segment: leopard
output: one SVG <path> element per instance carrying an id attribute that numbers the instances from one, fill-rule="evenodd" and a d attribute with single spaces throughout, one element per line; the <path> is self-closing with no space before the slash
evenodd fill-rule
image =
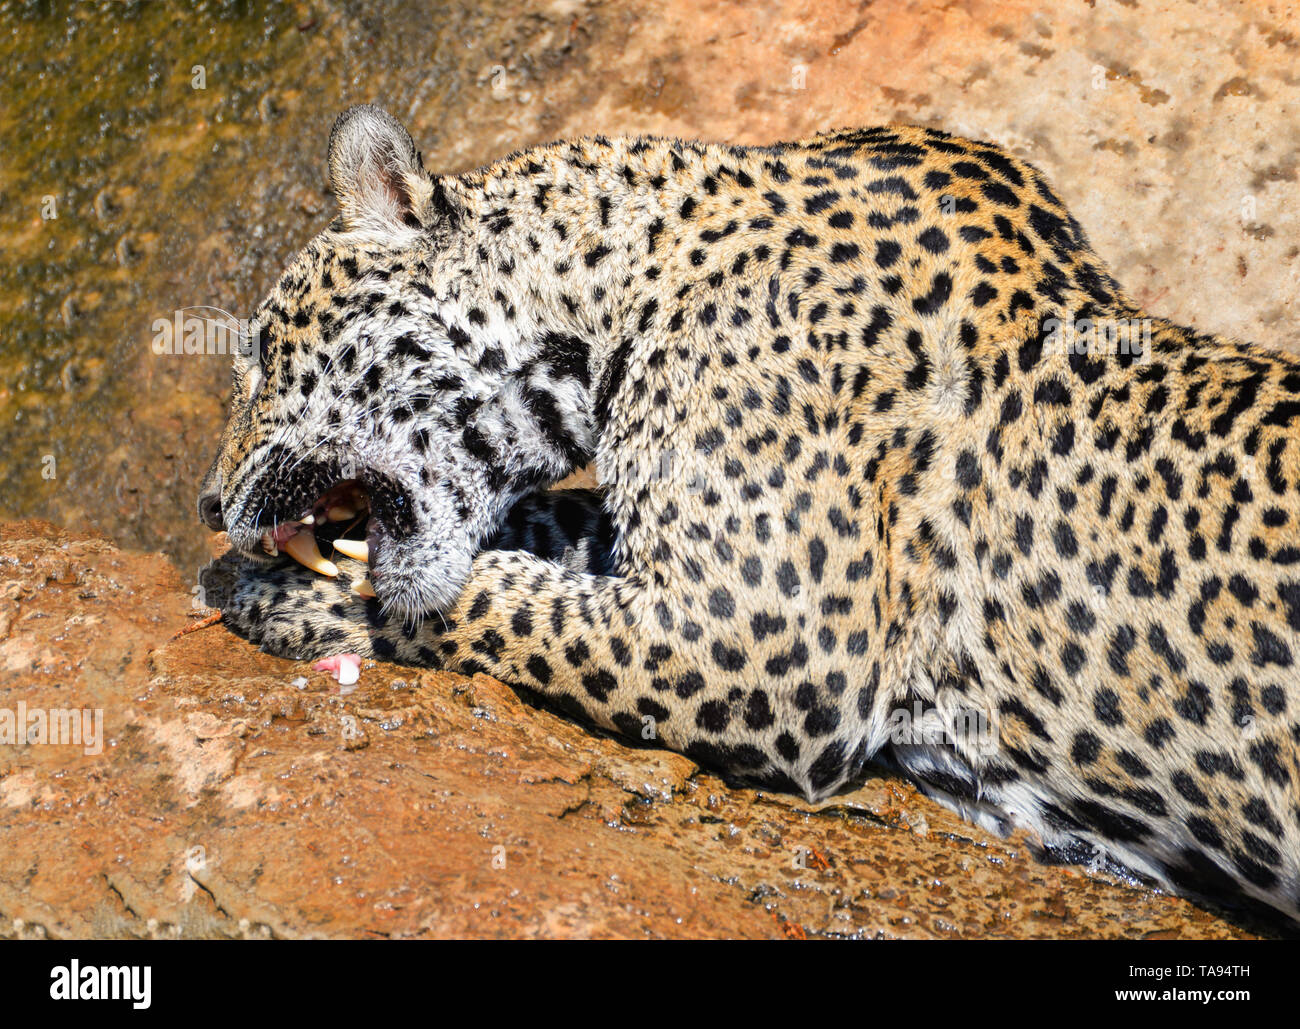
<path id="1" fill-rule="evenodd" d="M 228 536 L 235 569 L 219 602 L 227 626 L 270 653 L 295 660 L 343 654 L 497 678 L 604 731 L 678 751 L 735 782 L 821 801 L 851 787 L 869 763 L 891 769 L 975 823 L 1005 835 L 1022 830 L 1045 859 L 1109 862 L 1145 883 L 1296 933 L 1300 905 L 1300 360 L 1284 351 L 1198 331 L 1146 312 L 1122 288 L 1041 171 L 1007 149 L 933 128 L 890 124 L 763 146 L 601 134 L 527 148 L 466 173 L 431 173 L 406 128 L 379 106 L 349 108 L 330 131 L 327 168 L 338 214 L 297 254 L 249 321 L 248 344 L 234 359 L 230 417 L 197 501 L 201 521 Z M 328 540 L 334 512 L 364 521 L 365 541 Z M 595 469 L 590 489 L 554 488 L 582 468 Z"/>

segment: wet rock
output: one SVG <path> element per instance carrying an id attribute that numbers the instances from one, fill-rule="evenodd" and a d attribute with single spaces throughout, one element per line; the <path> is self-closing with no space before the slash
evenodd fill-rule
<path id="1" fill-rule="evenodd" d="M 331 676 L 262 654 L 218 625 L 166 642 L 198 612 L 179 574 L 163 556 L 121 551 L 105 538 L 34 522 L 0 523 L 0 711 L 92 709 L 103 713 L 102 739 L 0 746 L 0 936 L 769 937 L 1239 937 L 1247 934 L 1191 904 L 1074 869 L 1034 862 L 1025 839 L 993 839 L 890 777 L 871 777 L 855 791 L 812 806 L 796 797 L 731 788 L 681 755 L 631 746 L 563 719 L 497 681 L 366 662 L 355 691 L 345 696 Z"/>

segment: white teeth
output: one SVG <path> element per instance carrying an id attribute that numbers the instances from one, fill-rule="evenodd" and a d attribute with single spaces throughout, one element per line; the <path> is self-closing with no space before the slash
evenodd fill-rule
<path id="1" fill-rule="evenodd" d="M 335 564 L 323 558 L 320 552 L 314 535 L 308 528 L 295 534 L 283 542 L 281 549 L 295 560 L 318 573 L 331 577 L 337 576 L 339 571 Z"/>
<path id="2" fill-rule="evenodd" d="M 336 539 L 333 545 L 335 549 L 346 556 L 362 562 L 368 562 L 369 558 L 368 544 L 364 541 L 359 541 L 344 539 Z"/>
<path id="3" fill-rule="evenodd" d="M 358 581 L 354 581 L 352 585 L 352 591 L 365 598 L 376 598 L 377 595 L 374 590 L 368 579 L 363 579 Z"/>
<path id="4" fill-rule="evenodd" d="M 325 514 L 328 521 L 332 522 L 336 522 L 354 519 L 357 513 L 355 509 L 341 505 L 336 505 L 328 509 Z"/>
<path id="5" fill-rule="evenodd" d="M 315 524 L 315 516 L 309 513 L 300 520 L 301 524 L 311 526 Z"/>

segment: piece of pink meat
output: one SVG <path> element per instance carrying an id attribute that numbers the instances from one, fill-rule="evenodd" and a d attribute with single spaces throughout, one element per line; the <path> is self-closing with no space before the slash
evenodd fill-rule
<path id="1" fill-rule="evenodd" d="M 359 680 L 360 660 L 359 654 L 347 653 L 322 659 L 313 664 L 313 670 L 328 672 L 343 686 L 353 685 Z"/>

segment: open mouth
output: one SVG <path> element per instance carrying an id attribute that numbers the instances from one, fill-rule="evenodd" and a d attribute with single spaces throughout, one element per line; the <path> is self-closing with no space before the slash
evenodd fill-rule
<path id="1" fill-rule="evenodd" d="M 359 480 L 345 480 L 326 490 L 296 518 L 279 523 L 273 530 L 264 531 L 260 538 L 261 549 L 270 556 L 284 554 L 313 571 L 329 577 L 338 577 L 339 569 L 335 562 L 325 557 L 323 552 L 337 554 L 369 564 L 371 547 L 371 507 L 368 493 Z M 377 596 L 368 578 L 353 582 L 352 591 L 363 597 L 372 598 Z"/>
<path id="2" fill-rule="evenodd" d="M 227 508 L 231 513 L 224 523 L 232 546 L 248 559 L 259 563 L 283 555 L 318 574 L 349 583 L 351 593 L 381 602 L 385 611 L 415 620 L 451 604 L 469 573 L 470 548 L 459 543 L 458 526 L 436 511 L 432 521 L 404 479 L 360 462 L 329 457 L 317 461 L 304 460 L 286 451 L 272 451 L 264 457 L 258 476 L 244 484 Z M 368 566 L 364 578 L 355 565 L 349 567 L 345 558 Z"/>

